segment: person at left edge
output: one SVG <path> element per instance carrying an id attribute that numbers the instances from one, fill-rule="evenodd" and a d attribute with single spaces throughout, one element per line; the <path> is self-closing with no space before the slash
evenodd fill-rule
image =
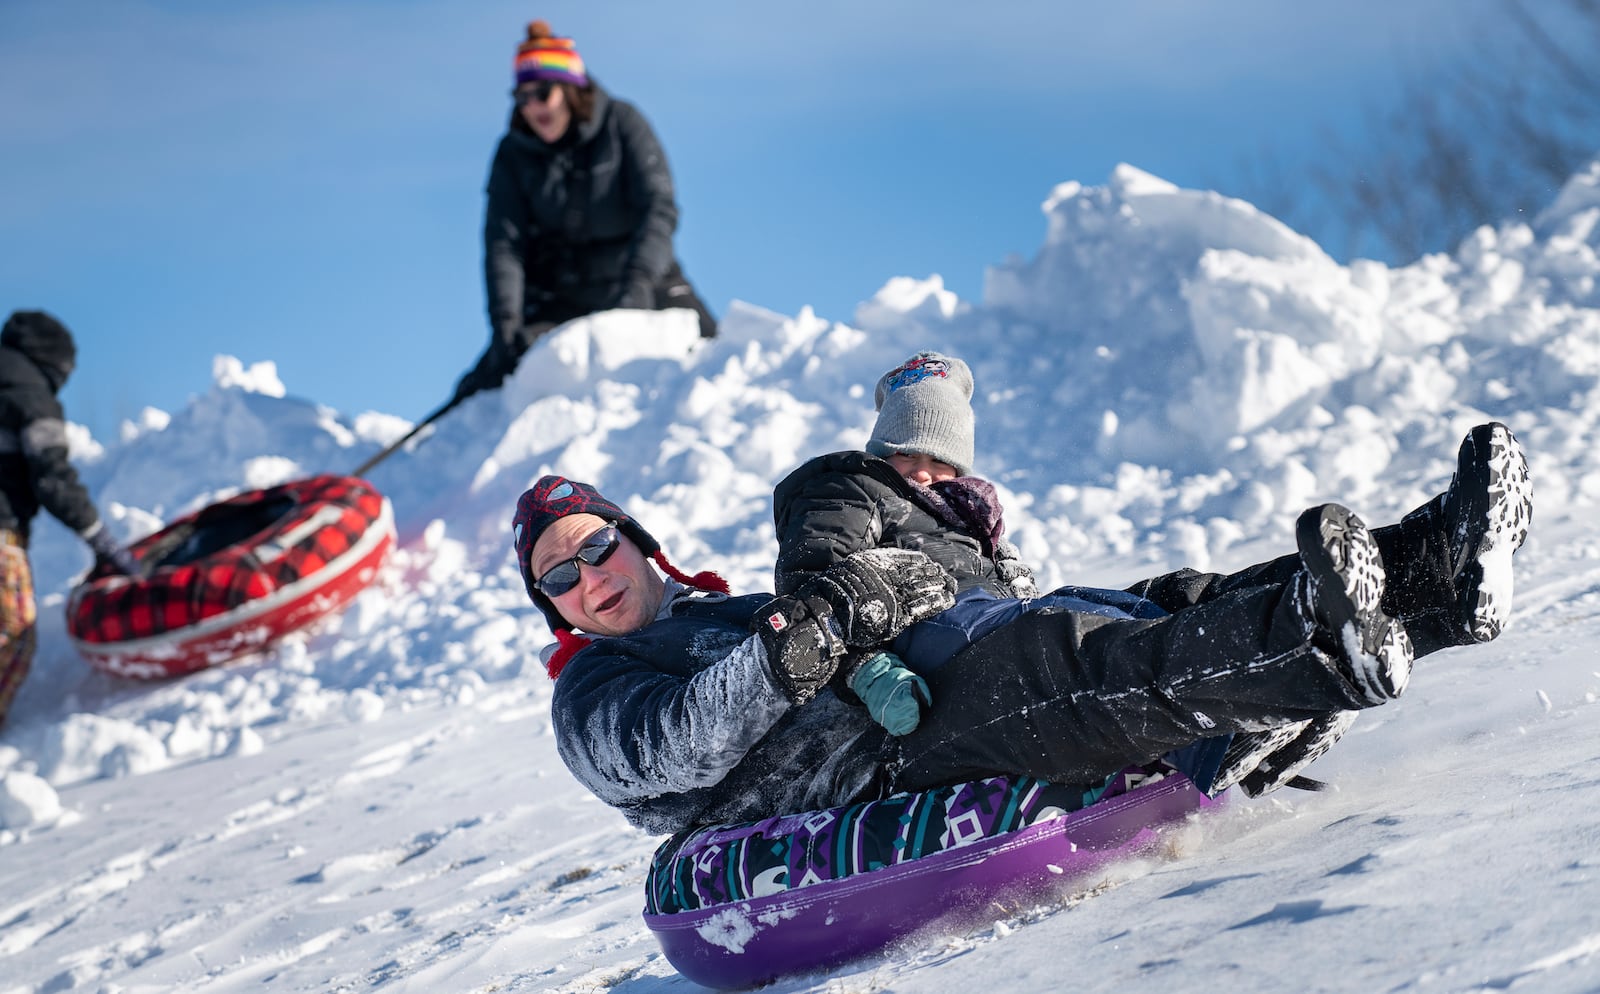
<path id="1" fill-rule="evenodd" d="M 717 322 L 686 277 L 674 253 L 673 238 L 678 219 L 673 180 L 661 145 L 643 114 L 630 103 L 611 97 L 590 75 L 571 38 L 554 37 L 546 21 L 532 21 L 515 57 L 511 121 L 497 148 L 490 171 L 484 229 L 484 260 L 490 342 L 475 366 L 458 383 L 455 400 L 499 386 L 535 340 L 559 324 L 590 313 L 615 308 L 657 309 L 688 308 L 697 313 L 702 339 L 717 335 Z"/>
<path id="2" fill-rule="evenodd" d="M 138 571 L 137 561 L 110 535 L 69 459 L 64 411 L 56 396 L 75 367 L 76 347 L 70 332 L 58 319 L 43 311 L 15 311 L 0 330 L 0 726 L 30 668 L 36 645 L 36 607 L 27 550 L 33 518 L 42 507 L 86 541 L 99 563 L 127 575 Z"/>

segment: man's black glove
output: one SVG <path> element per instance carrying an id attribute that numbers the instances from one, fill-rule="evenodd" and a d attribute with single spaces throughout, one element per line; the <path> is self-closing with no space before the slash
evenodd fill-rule
<path id="1" fill-rule="evenodd" d="M 937 614 L 954 604 L 955 580 L 925 554 L 911 550 L 889 548 L 863 550 L 847 557 L 803 585 L 795 593 L 802 599 L 819 598 L 829 606 L 846 643 L 853 647 L 873 647 L 889 641 L 912 624 Z"/>
<path id="2" fill-rule="evenodd" d="M 82 536 L 95 555 L 97 569 L 128 575 L 136 576 L 140 574 L 140 567 L 138 561 L 129 551 L 118 546 L 115 540 L 104 526 L 103 522 L 96 522 Z"/>
<path id="3" fill-rule="evenodd" d="M 804 704 L 832 679 L 847 650 L 828 604 L 819 598 L 789 596 L 775 598 L 762 606 L 751 619 L 751 628 L 761 639 L 770 669 L 790 700 L 797 704 Z"/>

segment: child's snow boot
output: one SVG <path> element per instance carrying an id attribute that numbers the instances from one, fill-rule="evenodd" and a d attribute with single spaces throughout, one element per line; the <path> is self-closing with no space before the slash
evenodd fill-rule
<path id="1" fill-rule="evenodd" d="M 1301 615 L 1312 627 L 1313 640 L 1334 660 L 1347 680 L 1374 705 L 1399 696 L 1408 683 L 1414 649 L 1402 624 L 1382 611 L 1385 574 L 1378 547 L 1362 520 L 1342 505 L 1327 504 L 1304 511 L 1296 523 L 1296 538 L 1303 566 L 1295 587 Z"/>

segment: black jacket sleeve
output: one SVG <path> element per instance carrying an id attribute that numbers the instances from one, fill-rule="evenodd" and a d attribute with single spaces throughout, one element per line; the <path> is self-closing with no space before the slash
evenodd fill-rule
<path id="1" fill-rule="evenodd" d="M 779 546 L 774 585 L 780 594 L 790 594 L 811 576 L 862 549 L 888 547 L 911 549 L 929 556 L 956 580 L 961 591 L 982 588 L 999 597 L 1037 596 L 1029 571 L 1017 560 L 1003 566 L 963 524 L 941 516 L 919 499 L 915 489 L 885 461 L 857 449 L 817 456 L 792 472 L 774 488 L 774 519 Z"/>
<path id="2" fill-rule="evenodd" d="M 45 389 L 34 391 L 27 399 L 29 407 L 36 415 L 22 427 L 20 434 L 22 452 L 28 464 L 34 490 L 41 506 L 74 532 L 86 538 L 101 526 L 98 512 L 70 460 L 64 412 L 55 397 Z"/>
<path id="3" fill-rule="evenodd" d="M 583 652 L 597 658 L 577 657 L 559 679 L 557 700 L 553 705 L 558 751 L 573 774 L 601 799 L 613 805 L 716 785 L 725 779 L 791 706 L 768 669 L 758 638 L 751 636 L 714 665 L 691 675 L 671 674 L 624 654 L 607 655 L 604 642 Z"/>
<path id="4" fill-rule="evenodd" d="M 749 614 L 771 597 L 764 593 L 720 600 L 690 599 L 675 606 L 673 616 L 659 619 L 632 635 L 600 638 L 572 656 L 556 683 L 549 707 L 558 751 L 571 773 L 600 799 L 621 810 L 631 823 L 650 832 L 673 833 L 692 825 L 766 818 L 778 813 L 807 811 L 861 799 L 879 786 L 887 736 L 863 709 L 848 707 L 827 690 L 801 708 L 792 705 L 770 673 L 759 637 L 748 635 Z"/>
<path id="5" fill-rule="evenodd" d="M 822 456 L 803 465 L 779 483 L 774 493 L 774 514 L 779 550 L 775 571 L 775 587 L 780 596 L 790 594 L 807 580 L 855 552 L 879 546 L 883 531 L 878 501 L 868 489 L 872 481 L 863 475 L 830 470 L 829 456 Z"/>
<path id="6" fill-rule="evenodd" d="M 491 331 L 491 344 L 510 345 L 523 322 L 525 295 L 524 259 L 527 245 L 537 236 L 528 203 L 517 181 L 517 170 L 508 141 L 501 140 L 490 169 L 484 227 L 484 269 L 488 315 Z"/>
<path id="7" fill-rule="evenodd" d="M 639 211 L 639 223 L 634 235 L 623 281 L 621 306 L 653 307 L 653 288 L 670 270 L 674 258 L 673 239 L 679 215 L 672 178 L 665 154 L 655 134 L 642 114 L 631 105 L 621 101 L 612 101 L 611 112 L 615 118 L 623 158 L 627 196 Z"/>

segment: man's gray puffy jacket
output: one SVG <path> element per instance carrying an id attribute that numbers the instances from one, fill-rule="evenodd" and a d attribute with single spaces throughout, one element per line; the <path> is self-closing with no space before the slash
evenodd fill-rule
<path id="1" fill-rule="evenodd" d="M 792 707 L 769 671 L 759 638 L 749 634 L 748 619 L 772 595 L 756 594 L 733 598 L 672 590 L 657 620 L 631 635 L 599 638 L 571 658 L 557 679 L 551 707 L 558 751 L 574 777 L 603 801 L 621 810 L 634 826 L 661 835 L 704 824 L 744 821 L 850 803 L 880 793 L 888 736 L 862 708 L 846 705 L 826 689 L 804 707 Z"/>

